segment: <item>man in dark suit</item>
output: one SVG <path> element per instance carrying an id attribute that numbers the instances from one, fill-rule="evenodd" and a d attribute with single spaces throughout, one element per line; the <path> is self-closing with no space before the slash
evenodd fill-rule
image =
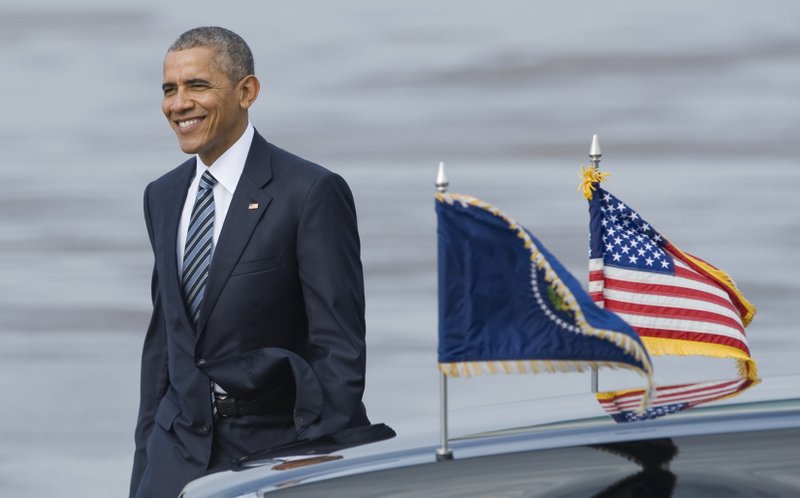
<path id="1" fill-rule="evenodd" d="M 239 36 L 222 28 L 197 28 L 182 34 L 165 55 L 162 109 L 177 136 L 182 150 L 195 156 L 147 186 L 144 197 L 145 220 L 155 260 L 152 284 L 153 313 L 143 346 L 140 407 L 135 435 L 136 447 L 130 495 L 140 497 L 175 497 L 187 481 L 230 466 L 236 459 L 256 451 L 369 423 L 362 402 L 365 365 L 363 277 L 354 203 L 349 189 L 342 177 L 266 142 L 251 126 L 247 112 L 260 91 L 250 50 Z"/>

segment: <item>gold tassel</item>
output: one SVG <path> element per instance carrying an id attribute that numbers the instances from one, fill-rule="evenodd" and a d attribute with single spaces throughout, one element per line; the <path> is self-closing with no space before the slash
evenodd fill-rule
<path id="1" fill-rule="evenodd" d="M 577 190 L 582 192 L 586 200 L 591 200 L 593 196 L 593 193 L 596 189 L 595 184 L 605 181 L 610 174 L 607 172 L 601 172 L 597 169 L 593 167 L 585 167 L 581 166 L 581 170 L 578 177 L 581 177 L 582 181 Z"/>

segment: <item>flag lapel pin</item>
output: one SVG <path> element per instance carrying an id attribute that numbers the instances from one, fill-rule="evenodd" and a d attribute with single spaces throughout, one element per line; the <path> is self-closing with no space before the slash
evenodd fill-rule
<path id="1" fill-rule="evenodd" d="M 254 210 L 258 209 L 259 205 L 258 203 L 251 203 L 248 205 L 248 209 L 250 210 Z"/>

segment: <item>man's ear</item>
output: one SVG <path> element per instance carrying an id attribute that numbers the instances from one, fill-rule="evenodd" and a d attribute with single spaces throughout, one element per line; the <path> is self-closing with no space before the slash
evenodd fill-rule
<path id="1" fill-rule="evenodd" d="M 251 106 L 258 96 L 260 89 L 260 83 L 255 75 L 248 75 L 239 82 L 240 102 L 241 107 L 246 110 Z"/>

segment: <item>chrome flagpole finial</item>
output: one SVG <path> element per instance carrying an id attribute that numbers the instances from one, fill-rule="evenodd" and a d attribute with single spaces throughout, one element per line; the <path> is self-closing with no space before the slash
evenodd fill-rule
<path id="1" fill-rule="evenodd" d="M 437 175 L 435 184 L 438 192 L 443 193 L 447 192 L 449 186 L 449 182 L 446 175 L 444 166 L 444 162 L 439 162 Z"/>
<path id="2" fill-rule="evenodd" d="M 599 165 L 602 154 L 597 134 L 594 134 L 592 140 L 590 148 L 589 154 L 591 165 L 594 169 L 599 169 Z"/>

